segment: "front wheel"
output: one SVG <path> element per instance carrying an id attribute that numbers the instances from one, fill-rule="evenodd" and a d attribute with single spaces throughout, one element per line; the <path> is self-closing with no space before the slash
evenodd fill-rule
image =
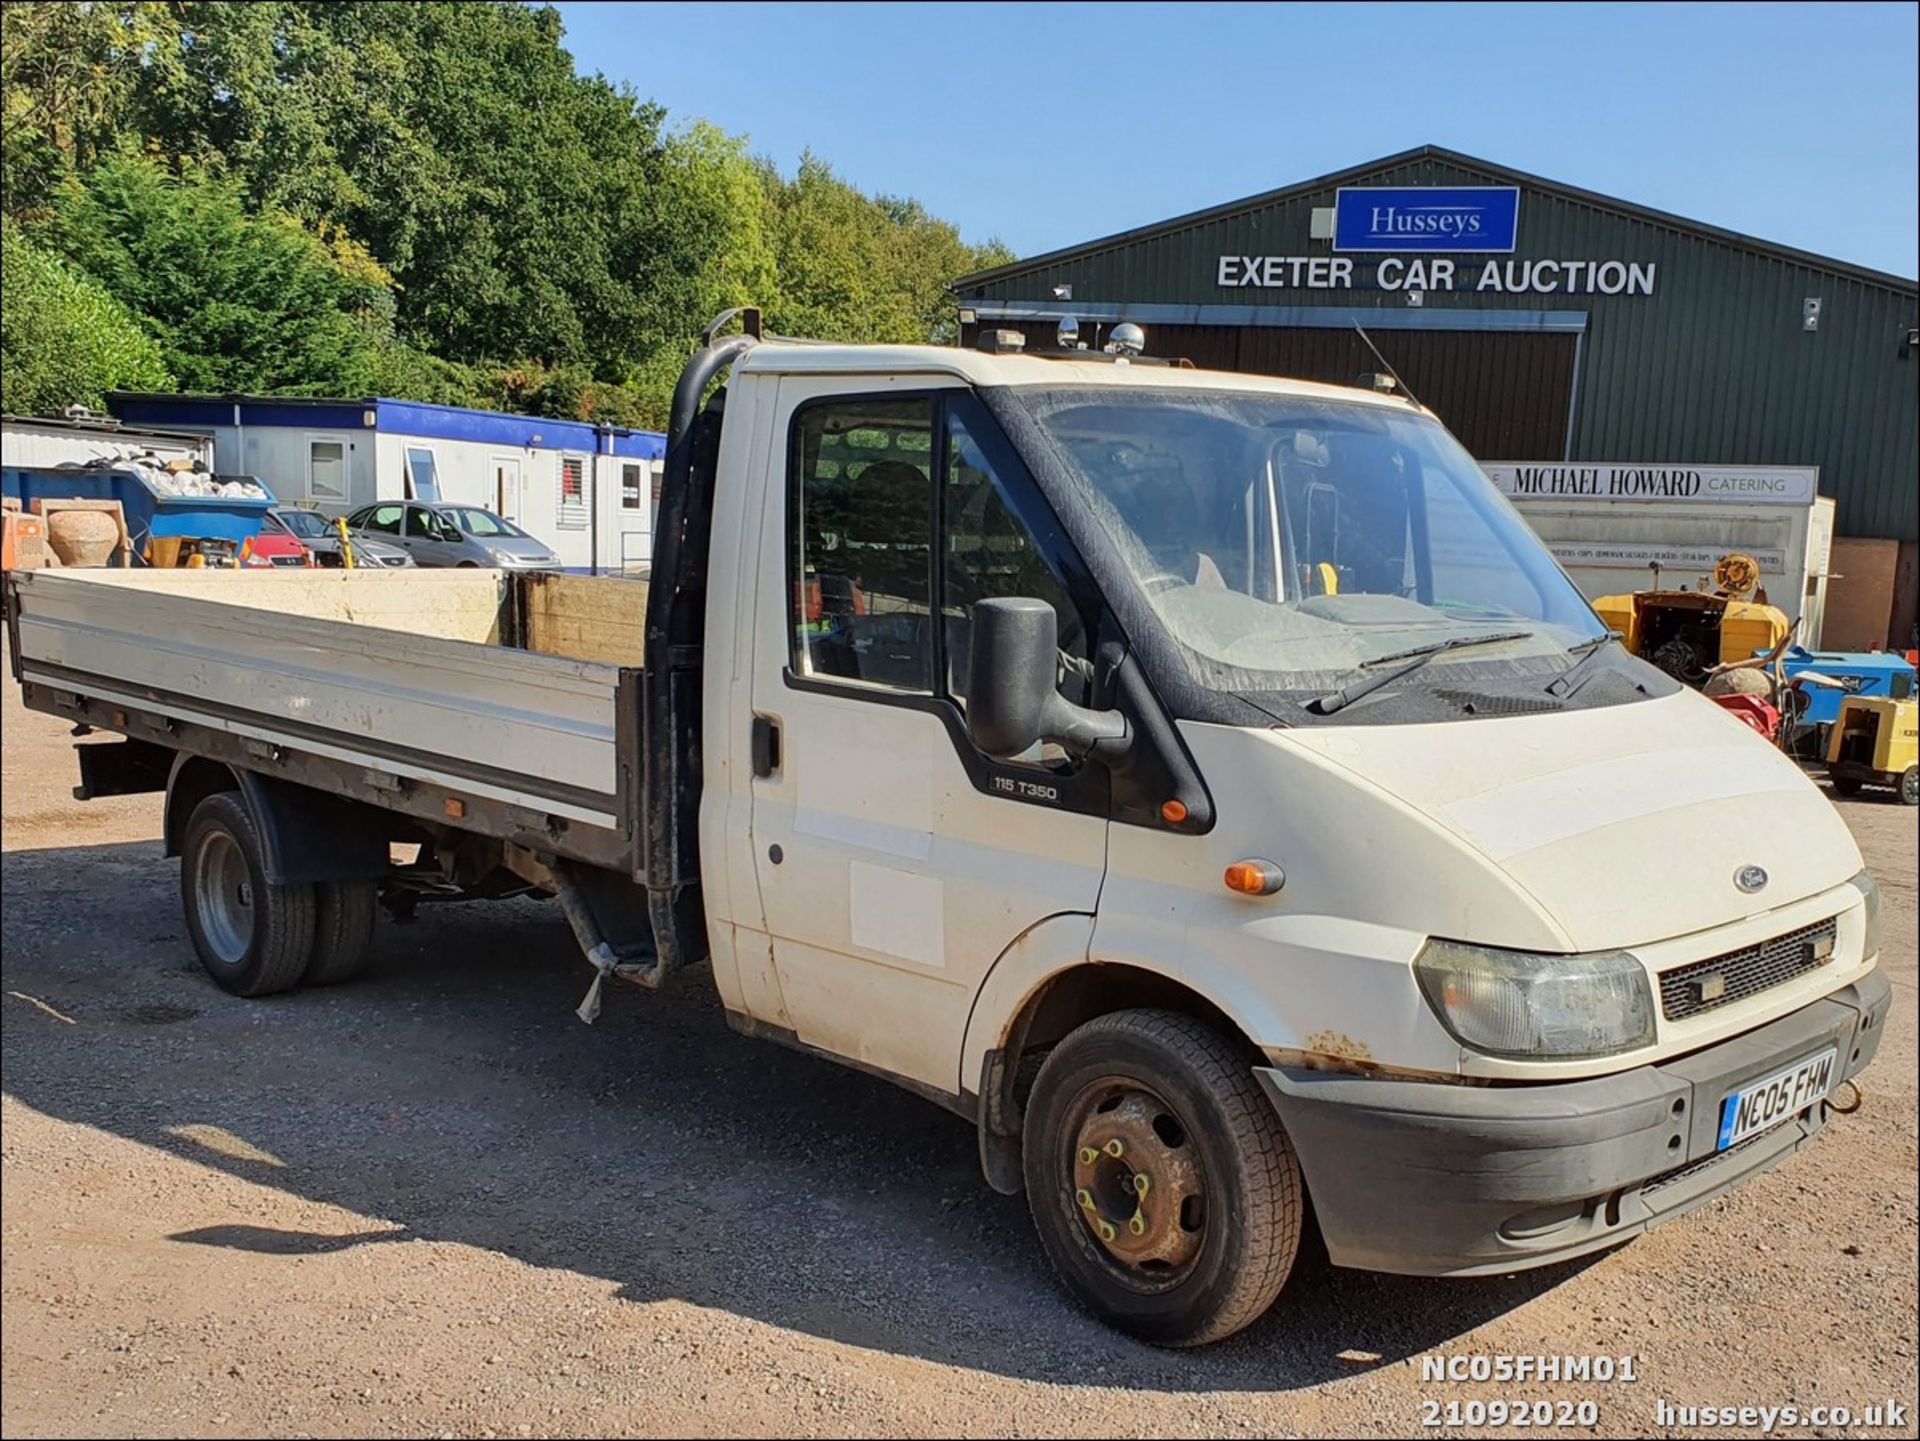
<path id="1" fill-rule="evenodd" d="M 1910 806 L 1920 805 L 1920 765 L 1908 766 L 1901 778 L 1898 789 L 1899 798 L 1903 804 Z"/>
<path id="2" fill-rule="evenodd" d="M 1225 1337 L 1256 1320 L 1278 1297 L 1298 1253 L 1306 1203 L 1297 1158 L 1246 1057 L 1216 1029 L 1193 1017 L 1159 1010 L 1130 1010 L 1099 1017 L 1075 1030 L 1056 1046 L 1039 1073 L 1026 1110 L 1023 1152 L 1028 1203 L 1050 1261 L 1068 1290 L 1093 1316 L 1144 1340 L 1167 1346 L 1194 1346 Z"/>

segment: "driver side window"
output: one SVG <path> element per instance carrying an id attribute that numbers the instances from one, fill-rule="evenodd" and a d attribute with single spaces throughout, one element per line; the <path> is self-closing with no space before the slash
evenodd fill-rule
<path id="1" fill-rule="evenodd" d="M 789 500 L 794 667 L 798 674 L 837 678 L 902 691 L 931 695 L 933 679 L 931 608 L 934 401 L 928 397 L 908 400 L 842 400 L 811 406 L 800 417 Z"/>
<path id="2" fill-rule="evenodd" d="M 788 516 L 792 566 L 792 664 L 797 675 L 842 679 L 924 696 L 947 695 L 964 707 L 970 651 L 971 607 L 983 599 L 1020 596 L 1043 599 L 1057 612 L 1062 694 L 1084 704 L 1089 688 L 1088 641 L 1079 615 L 1010 499 L 1009 479 L 994 462 L 989 420 L 964 392 L 944 398 L 837 400 L 803 409 L 796 425 Z M 941 517 L 939 545 L 934 544 L 935 513 Z"/>
<path id="3" fill-rule="evenodd" d="M 1063 657 L 1061 691 L 1066 698 L 1084 704 L 1087 699 L 1087 640 L 1077 609 L 1055 578 L 1028 529 L 1010 507 L 1002 479 L 959 413 L 948 417 L 944 516 L 942 598 L 949 692 L 964 708 L 970 649 L 970 607 L 978 600 L 1026 596 L 1046 601 L 1056 612 L 1058 645 Z"/>

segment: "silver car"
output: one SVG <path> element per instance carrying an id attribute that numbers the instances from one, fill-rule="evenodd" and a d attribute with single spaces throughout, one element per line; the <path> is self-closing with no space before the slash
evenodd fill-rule
<path id="1" fill-rule="evenodd" d="M 324 568 L 340 568 L 343 564 L 340 534 L 334 522 L 318 511 L 299 507 L 277 506 L 268 511 L 268 520 L 294 535 L 313 552 L 315 563 Z M 378 568 L 405 568 L 414 566 L 413 558 L 399 546 L 374 539 L 362 531 L 348 536 L 356 566 Z"/>
<path id="2" fill-rule="evenodd" d="M 525 570 L 560 570 L 560 558 L 547 546 L 508 521 L 479 506 L 454 502 L 388 501 L 364 507 L 347 518 L 350 527 L 407 551 L 417 565 L 433 567 L 492 567 Z"/>

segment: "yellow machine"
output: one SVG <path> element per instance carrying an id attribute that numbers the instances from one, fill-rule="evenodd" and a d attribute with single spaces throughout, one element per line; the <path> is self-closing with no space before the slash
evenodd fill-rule
<path id="1" fill-rule="evenodd" d="M 1712 667 L 1771 650 L 1786 638 L 1791 623 L 1785 613 L 1767 603 L 1765 592 L 1759 588 L 1759 566 L 1753 557 L 1734 552 L 1720 558 L 1713 575 L 1714 589 L 1657 589 L 1599 598 L 1592 604 L 1604 622 L 1623 636 L 1626 647 L 1690 686 L 1703 684 Z"/>
<path id="2" fill-rule="evenodd" d="M 1857 793 L 1864 786 L 1891 788 L 1905 805 L 1920 805 L 1920 702 L 1882 697 L 1850 697 L 1844 701 L 1832 727 L 1826 757 L 1830 781 L 1835 792 L 1843 796 Z"/>

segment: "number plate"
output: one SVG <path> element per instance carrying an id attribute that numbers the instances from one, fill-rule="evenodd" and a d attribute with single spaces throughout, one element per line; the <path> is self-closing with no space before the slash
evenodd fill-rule
<path id="1" fill-rule="evenodd" d="M 1784 1120 L 1825 1097 L 1834 1083 L 1837 1050 L 1829 1049 L 1754 1082 L 1727 1096 L 1723 1103 L 1717 1146 L 1721 1151 Z"/>

